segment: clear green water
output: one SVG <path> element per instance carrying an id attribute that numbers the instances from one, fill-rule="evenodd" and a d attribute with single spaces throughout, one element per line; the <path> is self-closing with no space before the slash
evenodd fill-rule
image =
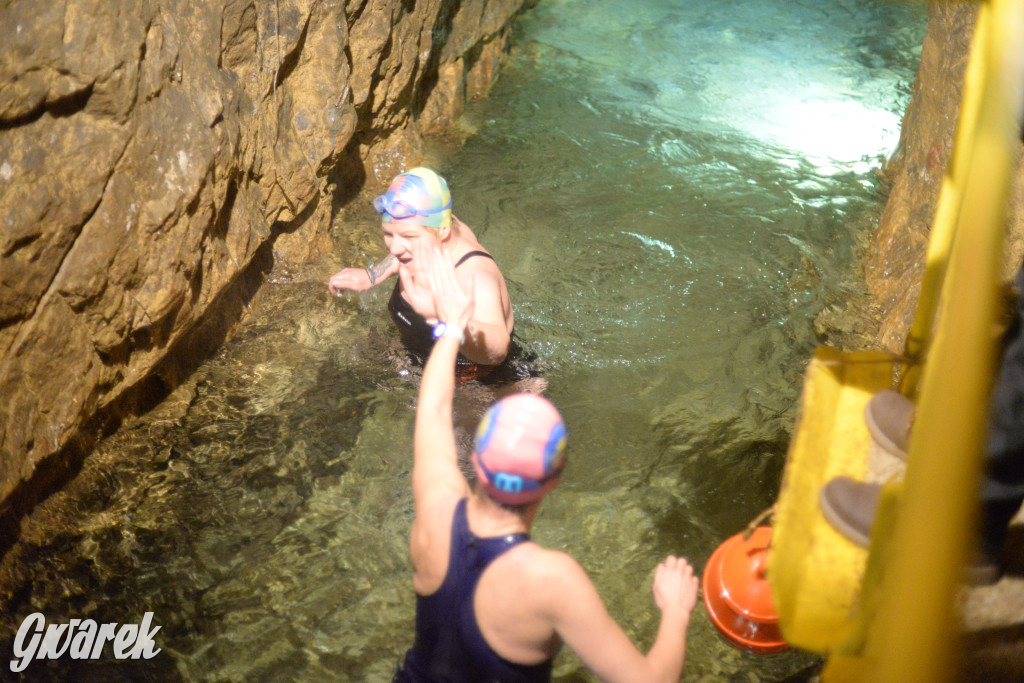
<path id="1" fill-rule="evenodd" d="M 700 568 L 716 546 L 771 504 L 777 492 L 804 364 L 816 342 L 811 321 L 823 306 L 856 291 L 855 246 L 876 219 L 883 201 L 874 173 L 896 141 L 925 28 L 924 4 L 877 2 L 547 0 L 521 18 L 512 58 L 489 98 L 473 104 L 462 122 L 467 141 L 434 149 L 434 161 L 451 181 L 456 210 L 495 255 L 510 284 L 518 334 L 539 354 L 548 396 L 562 409 L 570 429 L 570 470 L 535 524 L 536 539 L 574 554 L 590 573 L 613 615 L 643 648 L 649 645 L 658 619 L 649 594 L 652 569 L 668 553 L 683 554 Z M 309 268 L 275 271 L 233 339 L 166 402 L 101 444 L 76 480 L 36 511 L 21 541 L 0 564 L 0 639 L 8 642 L 26 614 L 135 623 L 152 610 L 164 651 L 150 662 L 37 662 L 28 670 L 34 680 L 300 680 L 385 681 L 412 638 L 413 599 L 406 542 L 411 513 L 408 471 L 417 374 L 404 364 L 384 308 L 387 292 L 333 299 L 323 284 L 336 265 L 382 254 L 375 215 L 362 205 L 338 218 L 336 255 Z M 802 675 L 818 661 L 806 652 L 757 657 L 726 645 L 699 606 L 691 628 L 686 680 L 774 681 Z M 468 385 L 456 397 L 462 435 L 494 395 L 494 388 Z M 557 680 L 592 680 L 565 651 L 556 666 Z"/>

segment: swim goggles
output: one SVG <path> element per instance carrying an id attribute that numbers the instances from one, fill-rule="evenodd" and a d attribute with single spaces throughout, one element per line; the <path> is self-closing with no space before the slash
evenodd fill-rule
<path id="1" fill-rule="evenodd" d="M 373 201 L 373 206 L 376 211 L 381 214 L 386 214 L 395 219 L 405 219 L 416 215 L 423 216 L 427 216 L 445 211 L 451 207 L 451 197 L 448 201 L 447 204 L 439 208 L 431 209 L 417 209 L 406 202 L 398 199 L 394 191 L 390 191 L 377 197 Z"/>

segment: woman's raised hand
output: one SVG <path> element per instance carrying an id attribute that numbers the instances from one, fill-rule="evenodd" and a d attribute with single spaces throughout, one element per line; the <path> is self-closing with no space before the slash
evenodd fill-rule
<path id="1" fill-rule="evenodd" d="M 438 320 L 464 330 L 471 319 L 474 311 L 475 302 L 471 281 L 467 292 L 458 280 L 455 270 L 450 260 L 437 245 L 417 245 L 414 259 L 422 259 L 423 269 L 427 276 L 427 280 L 434 302 L 435 312 Z"/>

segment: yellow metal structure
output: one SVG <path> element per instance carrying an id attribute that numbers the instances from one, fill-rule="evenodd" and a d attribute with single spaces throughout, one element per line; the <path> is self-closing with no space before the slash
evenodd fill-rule
<path id="1" fill-rule="evenodd" d="M 824 519 L 818 506 L 818 492 L 832 477 L 844 475 L 863 480 L 868 468 L 869 435 L 862 417 L 867 402 L 873 394 L 892 385 L 893 357 L 881 352 L 844 353 L 827 347 L 818 347 L 807 368 L 801 401 L 801 410 L 789 449 L 783 488 L 776 505 L 768 576 L 785 640 L 801 648 L 824 653 L 848 640 L 854 625 L 850 617 L 856 606 L 868 552 L 844 540 Z"/>
<path id="2" fill-rule="evenodd" d="M 966 79 L 953 159 L 944 182 L 930 242 L 918 310 L 903 358 L 819 348 L 808 367 L 796 426 L 777 507 L 768 576 L 784 636 L 796 646 L 830 655 L 823 675 L 826 681 L 949 681 L 956 672 L 956 619 L 953 606 L 961 571 L 970 548 L 976 490 L 993 369 L 998 290 L 997 274 L 1002 247 L 1006 202 L 1024 99 L 1024 0 L 990 0 L 981 4 Z M 834 532 L 821 516 L 817 493 L 830 478 L 842 474 L 862 478 L 867 470 L 868 438 L 862 412 L 870 396 L 900 379 L 903 393 L 916 398 L 917 412 L 904 483 L 885 486 L 868 552 L 858 549 Z"/>

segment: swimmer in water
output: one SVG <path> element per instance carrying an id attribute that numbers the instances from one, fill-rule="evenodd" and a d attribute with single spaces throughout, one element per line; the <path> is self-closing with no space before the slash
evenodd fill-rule
<path id="1" fill-rule="evenodd" d="M 434 343 L 433 330 L 438 319 L 431 294 L 416 258 L 414 246 L 424 244 L 438 248 L 455 270 L 460 286 L 471 291 L 476 302 L 475 314 L 465 327 L 465 340 L 458 349 L 462 356 L 478 366 L 495 366 L 503 362 L 509 354 L 514 322 L 513 312 L 505 281 L 494 260 L 479 242 L 471 229 L 452 214 L 451 195 L 446 182 L 440 175 L 430 169 L 418 167 L 397 175 L 385 193 L 374 200 L 374 208 L 382 215 L 382 228 L 389 255 L 379 263 L 368 268 L 344 268 L 329 279 L 329 289 L 335 296 L 344 290 L 365 291 L 398 274 L 398 279 L 387 306 L 406 348 L 425 359 Z"/>
<path id="2" fill-rule="evenodd" d="M 473 290 L 461 284 L 450 258 L 435 244 L 430 253 L 418 253 L 420 272 L 432 294 L 438 337 L 424 369 L 417 406 L 412 477 L 414 508 L 410 545 L 416 601 L 416 638 L 392 681 L 550 681 L 554 656 L 563 641 L 602 681 L 678 681 L 683 670 L 688 626 L 697 597 L 697 579 L 686 559 L 669 556 L 655 570 L 652 593 L 662 619 L 653 646 L 644 656 L 611 617 L 584 569 L 569 554 L 541 547 L 528 536 L 541 501 L 558 483 L 565 463 L 566 428 L 556 408 L 542 396 L 516 393 L 495 403 L 480 422 L 472 455 L 476 481 L 472 488 L 459 470 L 452 424 L 452 404 L 455 387 L 453 368 L 466 329 L 474 317 Z"/>

